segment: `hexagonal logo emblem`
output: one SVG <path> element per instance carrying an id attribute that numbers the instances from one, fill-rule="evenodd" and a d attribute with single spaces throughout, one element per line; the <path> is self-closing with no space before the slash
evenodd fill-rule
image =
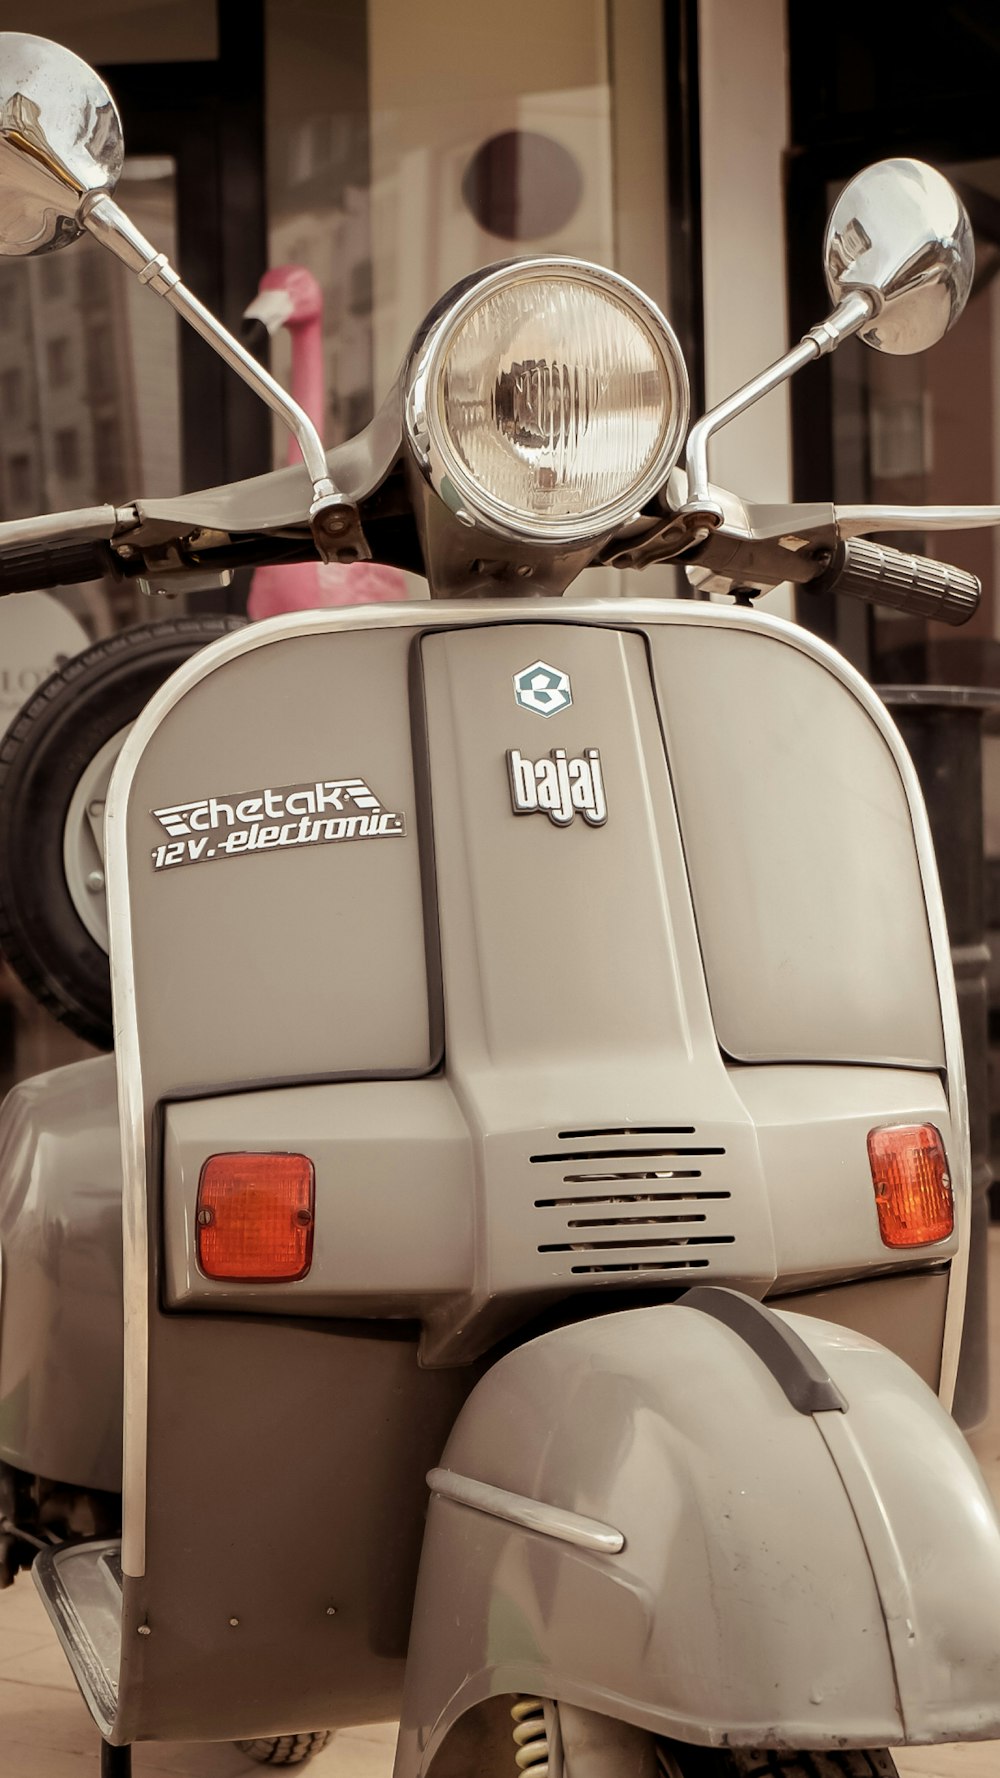
<path id="1" fill-rule="evenodd" d="M 547 717 L 558 713 L 569 707 L 572 702 L 571 684 L 568 674 L 539 659 L 513 676 L 516 703 L 521 707 Z"/>

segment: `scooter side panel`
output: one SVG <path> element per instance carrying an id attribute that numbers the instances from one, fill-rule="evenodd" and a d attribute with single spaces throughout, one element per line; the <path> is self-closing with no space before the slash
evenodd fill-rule
<path id="1" fill-rule="evenodd" d="M 167 1107 L 164 1116 L 163 1281 L 167 1306 L 290 1315 L 416 1318 L 443 1296 L 467 1291 L 472 1266 L 473 1206 L 469 1183 L 473 1164 L 471 1138 L 446 1078 L 435 1077 L 419 1081 L 344 1082 L 188 1101 Z M 242 1150 L 306 1153 L 315 1171 L 315 1213 L 311 1262 L 306 1278 L 249 1283 L 207 1278 L 197 1262 L 198 1185 L 208 1155 Z"/>
<path id="2" fill-rule="evenodd" d="M 951 1261 L 960 1248 L 958 1231 L 924 1248 L 888 1249 L 880 1237 L 867 1145 L 870 1130 L 888 1125 L 931 1124 L 939 1130 L 955 1181 L 960 1183 L 964 1149 L 939 1072 L 921 1070 L 798 1064 L 734 1066 L 728 1071 L 757 1133 L 775 1233 L 778 1290 L 815 1286 L 827 1279 L 845 1279 L 883 1270 L 887 1263 L 911 1267 Z"/>
<path id="3" fill-rule="evenodd" d="M 108 844 L 110 893 L 121 897 L 113 947 L 126 1183 L 127 1316 L 126 1474 L 123 1564 L 126 1574 L 122 1710 L 115 1737 L 253 1734 L 337 1719 L 342 1695 L 350 1695 L 352 1713 L 378 1714 L 393 1684 L 365 1612 L 364 1563 L 384 1558 L 385 1523 L 400 1524 L 406 1551 L 421 1501 L 416 1466 L 431 1467 L 471 1374 L 469 1369 L 420 1373 L 411 1341 L 406 1365 L 394 1372 L 388 1360 L 363 1359 L 356 1374 L 334 1355 L 360 1331 L 251 1317 L 164 1313 L 162 1306 L 161 1148 L 163 1104 L 173 1100 L 290 1080 L 329 1079 L 350 1075 L 430 1074 L 438 1056 L 434 979 L 433 920 L 425 918 L 430 863 L 407 835 L 370 833 L 356 844 L 317 844 L 281 839 L 263 848 L 246 843 L 211 859 L 201 853 L 175 865 L 158 864 L 150 824 L 174 796 L 200 811 L 213 795 L 226 806 L 235 775 L 214 790 L 204 781 L 205 760 L 239 762 L 250 744 L 262 766 L 259 783 L 281 791 L 310 781 L 303 750 L 324 685 L 335 687 L 338 709 L 357 717 L 357 732 L 371 739 L 387 708 L 393 711 L 392 734 L 403 744 L 394 701 L 415 685 L 404 667 L 410 649 L 405 626 L 428 625 L 427 614 L 318 614 L 221 644 L 181 676 L 181 693 L 165 688 L 136 726 L 123 752 L 109 801 Z M 773 1245 L 767 1219 L 766 1181 L 753 1158 L 753 1123 L 728 1080 L 711 1025 L 674 821 L 668 776 L 641 634 L 648 613 L 623 606 L 613 613 L 569 608 L 569 621 L 600 637 L 601 659 L 618 658 L 625 711 L 634 712 L 608 728 L 631 776 L 644 774 L 637 753 L 656 761 L 643 782 L 647 825 L 668 838 L 675 904 L 684 922 L 683 958 L 675 972 L 669 919 L 656 944 L 659 980 L 685 980 L 684 1010 L 656 1012 L 655 993 L 636 971 L 637 1003 L 644 1009 L 643 1036 L 670 1028 L 674 1042 L 637 1044 L 622 1058 L 618 1042 L 605 1052 L 615 1103 L 597 1102 L 590 1076 L 576 1066 L 583 1015 L 556 1021 L 567 1033 L 569 1065 L 563 1068 L 519 1039 L 530 1030 L 530 1001 L 505 1032 L 498 1023 L 504 1069 L 488 1043 L 476 1049 L 470 1035 L 476 1015 L 475 950 L 470 954 L 465 1053 L 461 1069 L 449 1054 L 449 1080 L 485 1157 L 497 1156 L 496 1228 L 502 1234 L 502 1191 L 506 1170 L 526 1163 L 536 1179 L 534 1136 L 543 1123 L 568 1144 L 587 1119 L 588 1136 L 635 1121 L 688 1125 L 688 1101 L 681 1108 L 660 1064 L 668 1048 L 704 1093 L 705 1116 L 715 1117 L 721 1103 L 740 1143 L 739 1174 L 752 1182 L 739 1213 L 754 1223 L 747 1239 L 758 1261 L 751 1270 L 760 1289 L 774 1276 Z M 687 1552 L 688 1617 L 703 1609 L 705 1577 L 694 1556 L 705 1547 L 698 1487 L 681 1490 L 682 1519 L 666 1521 L 660 1506 L 670 1477 L 668 1430 L 675 1405 L 673 1373 L 665 1406 L 666 1370 L 648 1368 L 662 1357 L 641 1310 L 622 1319 L 635 1324 L 634 1345 L 621 1355 L 606 1394 L 587 1415 L 582 1451 L 591 1469 L 571 1446 L 577 1423 L 565 1421 L 565 1439 L 553 1433 L 578 1406 L 578 1392 L 568 1387 L 562 1346 L 527 1449 L 564 1450 L 581 1475 L 595 1474 L 614 1505 L 617 1475 L 630 1477 L 635 1543 L 643 1562 L 613 1597 L 626 1605 L 611 1605 L 603 1575 L 578 1558 L 571 1572 L 522 1536 L 511 1559 L 527 1574 L 524 1615 L 537 1626 L 539 1646 L 547 1639 L 550 1616 L 569 1640 L 552 1643 L 560 1660 L 572 1668 L 587 1619 L 621 1625 L 619 1673 L 642 1671 L 652 1661 L 661 1687 L 669 1653 L 686 1683 L 692 1662 L 678 1616 L 670 1618 L 670 1648 L 661 1641 L 666 1620 L 648 1601 L 661 1598 L 643 1576 L 666 1571 L 662 1539 L 680 1522 Z M 494 1570 L 475 1553 L 464 1518 L 457 1523 L 453 1576 L 462 1634 L 453 1631 L 453 1596 L 447 1587 L 437 1602 L 448 1618 L 447 1631 L 435 1624 L 432 1664 L 445 1692 L 427 1691 L 428 1724 L 444 1718 L 445 1701 L 467 1682 L 478 1683 L 484 1577 Z M 804 1470 L 797 1462 L 777 1466 L 778 1438 L 758 1451 L 760 1429 L 774 1430 L 769 1410 L 749 1415 L 738 1407 L 747 1385 L 743 1366 L 733 1366 L 737 1387 L 719 1396 L 721 1407 L 710 1419 L 722 1428 L 723 1447 L 711 1467 L 717 1488 L 739 1489 L 735 1432 L 742 1427 L 753 1440 L 754 1476 L 763 1479 L 752 1500 L 770 1502 L 769 1482 L 779 1507 L 787 1507 L 782 1478 L 790 1477 L 803 1516 L 802 1475 L 835 1473 L 813 1426 Z M 578 852 L 575 832 L 548 828 L 538 811 L 522 820 L 512 806 L 503 755 L 508 743 L 498 727 L 482 734 L 482 750 L 470 771 L 464 758 L 453 763 L 468 789 L 479 771 L 492 799 L 488 817 L 505 843 L 532 849 L 570 839 Z M 840 1482 L 830 1507 L 836 1571 L 800 1576 L 799 1545 L 816 1519 L 812 1500 L 791 1560 L 765 1590 L 778 1644 L 793 1633 L 779 1606 L 807 1588 L 814 1601 L 850 1567 L 846 1554 L 856 1524 Z M 456 1014 L 466 1004 L 460 978 L 470 918 L 462 924 L 461 865 L 456 844 L 448 903 L 452 942 L 450 1043 L 458 1048 Z M 887 1739 L 885 1662 L 876 1652 L 857 1681 L 867 1740 Z M 689 1387 L 681 1367 L 676 1376 L 677 1403 L 713 1403 L 726 1368 L 724 1348 L 701 1368 L 697 1387 Z M 451 805 L 446 722 L 427 748 L 435 819 Z M 269 738 L 255 732 L 268 705 L 268 656 L 287 656 L 280 724 Z M 487 608 L 464 614 L 460 608 L 448 614 L 449 628 L 481 626 L 484 677 L 488 653 L 510 615 Z M 471 700 L 462 684 L 460 650 L 450 646 L 437 652 L 465 733 L 472 732 Z M 356 1637 L 343 1654 L 342 1676 L 322 1626 L 346 1621 L 330 1591 L 340 1577 Z M 844 1604 L 849 1625 L 863 1624 L 874 1586 L 866 1555 L 853 1562 L 854 1603 Z M 738 1619 L 741 1639 L 756 1621 L 753 1589 L 736 1596 L 724 1573 L 718 1582 Z M 317 1401 L 329 1403 L 329 1423 L 296 1468 L 285 1456 L 315 1423 Z M 292 961 L 287 982 L 275 953 L 287 934 L 275 931 L 272 909 L 294 907 L 288 935 Z M 522 1451 L 521 1427 L 513 1412 L 493 1416 L 493 1440 Z M 497 698 L 515 712 L 508 664 L 499 651 L 491 663 L 499 672 Z M 204 697 L 202 716 L 180 739 L 173 759 L 171 727 Z M 478 1300 L 501 1297 L 513 1275 L 484 1272 Z M 364 667 L 363 684 L 324 671 L 338 657 Z M 402 806 L 397 780 L 374 787 L 390 812 Z M 394 1582 L 388 1621 L 398 1629 L 406 1587 Z M 502 1597 L 488 1647 L 503 1651 L 505 1605 Z M 574 874 L 574 920 L 589 888 L 586 871 Z M 661 869 L 663 857 L 643 836 L 643 869 Z M 582 1001 L 590 955 L 585 947 L 574 959 Z M 596 1017 L 585 1033 L 594 1055 L 601 1055 L 601 1020 Z M 777 1543 L 790 1515 L 766 1505 Z M 842 1659 L 843 1624 L 830 1631 L 829 1658 Z M 536 1238 L 531 1263 L 544 1261 L 553 1278 L 556 1264 Z M 553 1675 L 526 1661 L 519 1671 L 530 1683 Z M 559 899 L 550 890 L 549 925 L 559 939 Z M 361 1349 L 392 1350 L 387 1340 L 365 1333 Z M 300 725 L 294 699 L 305 699 L 307 687 L 314 706 Z M 762 1542 L 755 1522 L 743 1538 L 752 1555 Z M 561 1593 L 563 1572 L 581 1575 L 580 1588 Z M 593 1702 L 590 1670 L 584 1665 L 582 1706 Z M 572 1239 L 558 1244 L 567 1267 L 576 1264 Z M 177 788 L 171 769 L 183 753 L 186 778 Z M 234 692 L 213 700 L 211 686 L 216 676 Z M 312 1548 L 302 1532 L 317 1523 L 324 1534 Z M 212 994 L 212 983 L 236 984 L 228 998 Z M 671 1098 L 670 1110 L 646 1098 L 647 1090 Z M 593 1370 L 589 1348 L 581 1347 L 580 1371 Z M 568 882 L 570 853 L 552 874 Z M 395 980 L 393 963 L 405 952 L 406 974 Z M 579 841 L 601 839 L 601 830 L 590 823 Z M 231 734 L 226 725 L 241 697 L 240 720 Z M 247 1468 L 262 1453 L 259 1487 Z M 682 616 L 664 612 L 654 619 L 678 627 Z M 496 894 L 491 901 L 501 935 L 503 909 Z M 606 632 L 634 625 L 624 643 Z M 260 1575 L 246 1555 L 249 1549 L 260 1549 Z M 282 765 L 264 777 L 264 760 L 274 756 Z M 418 771 L 413 780 L 414 797 L 426 802 Z M 344 774 L 370 770 L 359 761 L 342 767 Z M 531 1186 L 533 1199 L 563 1195 Z M 610 971 L 598 965 L 595 982 L 608 984 Z M 396 754 L 374 754 L 390 771 Z M 226 1520 L 232 1500 L 238 1513 L 231 1531 Z M 797 1459 L 803 1431 L 796 1422 L 794 1455 Z M 288 1571 L 288 1547 L 295 1557 L 291 1586 Z M 473 1559 L 463 1580 L 462 1552 Z M 416 697 L 414 731 L 422 743 Z M 724 1144 L 705 1140 L 712 1157 Z M 622 905 L 629 907 L 627 882 L 622 884 Z M 431 1528 L 442 1519 L 435 1502 Z M 382 701 L 370 723 L 361 719 Z M 512 1597 L 520 1612 L 519 1580 Z M 292 1014 L 302 1004 L 301 1029 Z M 750 1218 L 751 1197 L 761 1213 Z"/>
<path id="4" fill-rule="evenodd" d="M 832 1325 L 786 1317 L 847 1396 L 847 1411 L 798 1412 L 765 1362 L 731 1328 L 684 1304 L 614 1315 L 546 1335 L 502 1359 L 480 1383 L 461 1414 L 441 1461 L 445 1477 L 432 1499 L 418 1587 L 396 1778 L 426 1773 L 451 1724 L 482 1698 L 511 1691 L 553 1697 L 695 1743 L 824 1748 L 995 1735 L 1000 1727 L 1000 1693 L 994 1653 L 1000 1638 L 1000 1526 L 964 1442 L 925 1386 L 891 1354 Z M 450 1473 L 540 1504 L 532 1529 L 446 1496 Z M 551 1509 L 582 1516 L 624 1536 L 620 1552 L 576 1547 L 564 1539 Z M 877 1530 L 880 1501 L 899 1536 L 895 1570 L 888 1535 Z M 854 1470 L 836 1447 L 837 1438 L 856 1454 Z"/>
<path id="5" fill-rule="evenodd" d="M 117 1491 L 121 1487 L 122 1297 L 121 1168 L 114 1057 L 100 1057 L 52 1071 L 14 1087 L 0 1111 L 0 1458 L 23 1471 L 84 1488 Z"/>
<path id="6" fill-rule="evenodd" d="M 208 672 L 163 713 L 137 764 L 127 812 L 134 991 L 142 1011 L 144 1066 L 162 1098 L 294 1080 L 421 1075 L 435 1065 L 441 1034 L 429 983 L 423 868 L 418 837 L 409 692 L 409 639 L 404 631 L 281 638 L 243 649 Z"/>
<path id="7" fill-rule="evenodd" d="M 870 1061 L 939 1068 L 945 1062 L 938 992 L 923 889 L 904 786 L 890 748 L 854 695 L 825 666 L 798 647 L 775 647 L 770 636 L 734 629 L 717 632 L 692 627 L 651 634 L 651 646 L 716 1029 L 724 1051 L 741 1061 Z"/>
<path id="8" fill-rule="evenodd" d="M 147 1575 L 125 1581 L 120 1709 L 114 1740 L 253 1738 L 397 1715 L 423 1523 L 425 1470 L 437 1460 L 459 1406 L 475 1378 L 469 1373 L 420 1371 L 413 1330 L 373 1331 L 246 1318 L 163 1315 L 151 1330 L 157 1359 L 150 1376 L 150 1435 L 157 1473 L 147 1501 Z"/>
<path id="9" fill-rule="evenodd" d="M 950 1269 L 946 1262 L 935 1269 L 889 1277 L 884 1275 L 826 1288 L 769 1296 L 769 1305 L 783 1313 L 795 1313 L 831 1322 L 874 1340 L 894 1352 L 932 1389 L 939 1387 Z"/>

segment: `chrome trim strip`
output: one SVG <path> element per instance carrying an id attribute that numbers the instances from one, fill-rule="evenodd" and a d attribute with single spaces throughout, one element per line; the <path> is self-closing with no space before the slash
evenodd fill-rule
<path id="1" fill-rule="evenodd" d="M 427 1474 L 427 1484 L 433 1494 L 515 1525 L 570 1544 L 604 1554 L 618 1554 L 625 1546 L 624 1534 L 596 1520 L 464 1476 L 443 1468 L 434 1468 Z"/>
<path id="2" fill-rule="evenodd" d="M 145 1573 L 145 1518 L 148 1350 L 148 1245 L 146 1199 L 146 1138 L 143 1085 L 137 1023 L 126 837 L 128 792 L 144 743 L 157 723 L 146 723 L 146 707 L 124 744 L 109 785 L 105 813 L 105 853 L 117 1095 L 123 1181 L 123 1287 L 125 1347 L 123 1413 L 123 1531 L 121 1556 L 123 1573 L 138 1579 Z M 133 746 L 137 730 L 142 730 L 140 743 Z"/>
<path id="3" fill-rule="evenodd" d="M 109 788 L 106 827 L 111 964 L 123 1162 L 126 1329 L 123 1572 L 141 1577 L 145 1567 L 146 1405 L 148 1338 L 144 1107 L 135 1003 L 125 836 L 125 821 L 133 776 L 145 746 L 159 724 L 195 685 L 239 655 L 286 639 L 380 627 L 407 628 L 419 634 L 471 624 L 566 622 L 625 629 L 665 623 L 734 627 L 773 637 L 820 662 L 853 693 L 884 737 L 899 770 L 912 819 L 940 996 L 945 1047 L 946 1087 L 953 1137 L 951 1158 L 959 1245 L 950 1272 L 940 1396 L 946 1408 L 951 1407 L 957 1373 L 967 1283 L 971 1196 L 971 1165 L 963 1051 L 949 943 L 930 829 L 915 769 L 888 711 L 865 680 L 831 646 L 786 620 L 754 611 L 684 601 L 638 600 L 509 599 L 462 601 L 414 601 L 408 604 L 359 606 L 294 613 L 250 625 L 197 652 L 175 672 L 142 711 L 124 745 Z"/>

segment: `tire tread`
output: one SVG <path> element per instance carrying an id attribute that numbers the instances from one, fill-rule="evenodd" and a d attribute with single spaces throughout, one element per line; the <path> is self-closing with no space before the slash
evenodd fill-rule
<path id="1" fill-rule="evenodd" d="M 660 1742 L 658 1746 L 660 1768 L 666 1778 L 898 1778 L 896 1765 L 888 1750 L 837 1749 L 826 1751 L 798 1751 L 758 1748 L 724 1749 L 697 1748 L 674 1742 Z"/>
<path id="2" fill-rule="evenodd" d="M 258 1738 L 253 1740 L 237 1741 L 234 1745 L 256 1763 L 277 1766 L 289 1766 L 303 1764 L 327 1745 L 331 1738 L 331 1731 L 325 1730 L 278 1737 Z"/>

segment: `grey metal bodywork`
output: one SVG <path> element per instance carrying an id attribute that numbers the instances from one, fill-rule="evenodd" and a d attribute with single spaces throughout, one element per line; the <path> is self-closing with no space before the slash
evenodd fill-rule
<path id="1" fill-rule="evenodd" d="M 213 1141 L 231 1147 L 239 1125 L 294 1147 L 293 1082 L 326 1081 L 331 1203 L 351 1177 L 358 1114 L 334 1084 L 365 1075 L 382 1110 L 367 1153 L 409 1139 L 410 1161 L 382 1161 L 382 1280 L 396 1267 L 399 1313 L 421 1313 L 425 1361 L 451 1363 L 479 1353 L 550 1297 L 631 1282 L 679 1283 L 701 1272 L 759 1292 L 911 1263 L 879 1242 L 863 1138 L 886 1118 L 940 1123 L 961 1184 L 963 1137 L 941 1083 L 941 1015 L 921 869 L 900 760 L 858 700 L 795 635 L 717 620 L 712 628 L 669 605 L 623 614 L 540 604 L 531 619 L 481 608 L 436 622 L 412 609 L 376 626 L 362 620 L 263 625 L 214 672 L 206 666 L 159 721 L 136 769 L 127 846 L 143 884 L 130 909 L 136 1000 L 151 1013 L 142 1030 L 143 1076 L 166 1104 L 167 1301 L 260 1304 L 364 1310 L 364 1269 L 350 1263 L 355 1216 L 335 1216 L 342 1275 L 246 1293 L 213 1286 L 190 1266 L 196 1177 Z M 163 833 L 150 811 L 208 794 L 240 807 L 223 787 L 290 784 L 359 770 L 407 830 L 393 839 L 230 856 L 153 871 L 148 858 Z M 512 817 L 504 754 L 580 753 L 595 741 L 601 745 L 610 811 L 606 828 Z M 607 1201 L 606 1176 L 631 1175 L 638 1222 L 648 1173 L 678 1176 L 671 1217 L 580 1254 L 567 1199 Z M 783 767 L 782 801 L 803 781 L 822 793 L 826 822 L 779 855 L 754 839 L 776 764 Z M 555 657 L 574 685 L 573 704 L 551 722 L 515 705 L 512 675 L 536 657 Z M 745 1027 L 767 993 L 770 1028 L 754 1069 L 735 1067 L 719 1048 L 713 992 L 720 979 Z M 698 913 L 709 852 L 728 841 L 734 897 L 751 908 L 757 930 Z M 423 1293 L 408 1229 L 423 1167 L 429 1228 L 439 1194 L 443 1269 Z M 468 1185 L 456 1195 L 428 1143 L 432 1100 L 471 1141 Z M 864 875 L 830 871 L 830 828 L 844 851 L 880 852 L 894 887 L 872 907 Z M 802 711 L 824 698 L 825 754 L 799 758 Z M 717 689 L 696 647 L 717 644 L 724 667 Z M 820 890 L 837 944 L 817 941 Z M 385 1077 L 414 1076 L 409 1095 L 390 1093 Z M 277 737 L 259 722 L 261 709 L 281 713 Z M 386 1312 L 375 1276 L 368 1312 Z M 448 1030 L 444 1078 L 431 1080 Z M 744 696 L 737 696 L 741 649 L 747 655 Z M 276 931 L 273 907 L 296 909 Z M 717 798 L 725 819 L 707 828 Z"/>
<path id="2" fill-rule="evenodd" d="M 775 648 L 769 636 L 684 627 L 652 634 L 651 647 L 716 1031 L 723 1050 L 740 1061 L 862 1061 L 940 1068 L 944 1063 L 942 1029 L 917 856 L 896 762 L 889 748 L 875 742 L 868 713 L 802 651 Z"/>
<path id="3" fill-rule="evenodd" d="M 114 1058 L 102 1057 L 44 1074 L 15 1087 L 5 1099 L 0 1117 L 0 1255 L 3 1259 L 0 1298 L 0 1457 L 28 1473 L 97 1489 L 116 1490 L 121 1487 L 122 1315 L 121 1168 Z"/>
<path id="4" fill-rule="evenodd" d="M 530 1495 L 545 1467 L 532 1425 L 565 1428 L 544 1450 L 578 1480 L 553 1506 L 613 1519 L 619 1470 L 632 1476 L 648 1527 L 625 1531 L 627 1552 L 660 1535 L 685 1413 L 703 1413 L 705 1464 L 691 1462 L 688 1497 L 712 1523 L 717 1476 L 774 1522 L 773 1562 L 760 1563 L 747 1597 L 768 1600 L 803 1548 L 761 1489 L 785 1434 L 833 1488 L 813 1422 L 777 1410 L 754 1356 L 681 1308 L 600 1315 L 612 1292 L 669 1293 L 706 1280 L 761 1295 L 861 1279 L 877 1267 L 905 1285 L 916 1258 L 885 1249 L 878 1236 L 864 1137 L 877 1122 L 936 1122 L 949 1148 L 961 1223 L 955 1237 L 916 1256 L 949 1295 L 938 1386 L 950 1400 L 962 1308 L 968 1184 L 961 1055 L 948 950 L 926 823 L 909 760 L 873 694 L 824 646 L 768 619 L 668 604 L 538 604 L 318 612 L 256 626 L 201 653 L 155 697 L 128 739 L 110 791 L 107 841 L 124 1185 L 126 1353 L 122 1655 L 112 1739 L 247 1736 L 395 1710 L 423 1503 L 422 1486 L 483 1363 L 539 1313 L 591 1317 L 525 1349 L 545 1355 L 536 1396 L 517 1353 L 492 1368 L 456 1438 L 473 1479 L 499 1439 L 528 1464 L 513 1491 Z M 316 1271 L 299 1285 L 219 1286 L 193 1260 L 196 1181 L 208 1153 L 249 1147 L 314 1152 L 317 1170 Z M 428 1587 L 439 1549 L 475 1637 L 488 1634 L 498 1673 L 534 1598 L 570 1601 L 582 1571 L 555 1541 L 531 1542 L 507 1594 L 479 1554 L 457 1575 L 480 1533 L 433 1506 Z M 793 808 L 798 776 L 827 772 L 824 806 L 846 852 L 890 830 L 891 891 L 873 911 L 863 875 L 833 872 L 825 827 L 777 856 L 754 840 L 767 792 L 757 764 L 758 742 Z M 506 756 L 580 758 L 601 750 L 608 823 L 515 814 Z M 286 796 L 361 780 L 393 828 L 294 837 Z M 908 1737 L 912 1723 L 885 1715 L 892 1650 L 844 1683 L 836 1706 L 851 1741 Z M 410 1657 L 422 1737 L 451 1720 L 452 1652 L 426 1642 L 420 1607 Z M 514 676 L 540 657 L 571 678 L 573 701 L 551 720 L 515 703 Z M 734 879 L 753 915 L 737 936 L 694 878 L 727 839 Z M 617 1708 L 600 1666 L 608 1636 L 576 1600 L 571 1635 L 595 1643 L 572 1703 Z M 675 1635 L 664 1559 L 636 1587 L 651 1643 Z M 665 1674 L 637 1668 L 637 1721 L 699 1720 L 669 1704 Z M 777 1736 L 829 1746 L 825 1717 L 801 1714 L 789 1688 L 769 1721 Z M 702 1612 L 672 1685 L 719 1666 L 712 1624 Z M 604 1417 L 575 1418 L 579 1376 L 619 1374 Z M 813 955 L 817 885 L 829 899 L 840 959 Z M 870 1577 L 860 1607 L 844 1600 L 834 1646 L 868 1607 L 885 1632 L 884 1603 Z M 824 702 L 825 750 L 795 756 L 812 701 Z M 682 1551 L 692 1588 L 717 1559 L 693 1536 Z M 973 1734 L 966 1698 L 943 1693 L 939 1721 Z M 999 1581 L 991 1520 L 976 1546 L 984 1578 Z M 950 1451 L 947 1420 L 928 1421 L 923 1391 L 917 1433 Z M 861 1485 L 850 1478 L 829 1509 L 846 1528 Z M 894 992 L 901 956 L 913 967 L 905 1020 Z M 763 981 L 770 1000 L 764 1041 L 750 1041 Z M 523 1378 L 529 1438 L 506 1388 Z M 880 1393 L 887 1375 L 872 1360 L 859 1386 Z M 242 810 L 267 797 L 251 844 Z M 750 1721 L 735 1694 L 715 1718 Z M 953 1485 L 969 1524 L 981 1499 Z M 888 1339 L 900 1292 L 884 1299 Z M 721 648 L 714 689 L 709 641 Z"/>
<path id="5" fill-rule="evenodd" d="M 771 1305 L 779 1310 L 828 1320 L 878 1342 L 896 1354 L 936 1393 L 940 1383 L 948 1291 L 948 1267 L 925 1270 L 889 1277 L 878 1277 L 824 1289 L 784 1294 L 771 1298 Z"/>
<path id="6" fill-rule="evenodd" d="M 662 1735 L 719 1746 L 859 1747 L 995 1735 L 1000 1725 L 1000 1526 L 991 1500 L 964 1441 L 926 1386 L 885 1349 L 829 1323 L 782 1316 L 840 1387 L 847 1411 L 797 1412 L 766 1364 L 727 1326 L 681 1304 L 617 1314 L 550 1333 L 503 1358 L 480 1383 L 457 1422 L 434 1483 L 458 1474 L 541 1504 L 534 1530 L 435 1493 L 431 1501 L 415 1610 L 395 1778 L 433 1772 L 435 1754 L 464 1713 L 498 1692 L 553 1698 L 616 1716 Z M 544 1523 L 546 1505 L 599 1521 L 623 1535 L 620 1551 L 578 1548 Z"/>
<path id="7" fill-rule="evenodd" d="M 458 1363 L 561 1299 L 637 1285 L 721 1280 L 758 1294 L 851 1278 L 870 1265 L 910 1272 L 913 1254 L 889 1255 L 876 1234 L 865 1154 L 866 1133 L 879 1121 L 950 1123 L 940 1079 L 926 1072 L 868 1068 L 761 1071 L 763 1082 L 717 1063 L 699 1099 L 676 1064 L 663 1075 L 693 1118 L 687 1129 L 663 1130 L 666 1092 L 650 1082 L 638 1116 L 610 1135 L 606 1119 L 529 1125 L 515 1121 L 527 1094 L 506 1099 L 507 1128 L 491 1127 L 456 1082 L 435 1074 L 420 1081 L 340 1083 L 232 1094 L 168 1105 L 163 1116 L 163 1296 L 167 1306 L 270 1314 L 410 1316 L 423 1323 L 422 1362 Z M 241 1284 L 207 1278 L 196 1261 L 198 1183 L 207 1156 L 241 1149 L 307 1152 L 315 1167 L 317 1212 L 311 1271 L 301 1281 Z M 954 1242 L 933 1250 L 946 1274 Z"/>

